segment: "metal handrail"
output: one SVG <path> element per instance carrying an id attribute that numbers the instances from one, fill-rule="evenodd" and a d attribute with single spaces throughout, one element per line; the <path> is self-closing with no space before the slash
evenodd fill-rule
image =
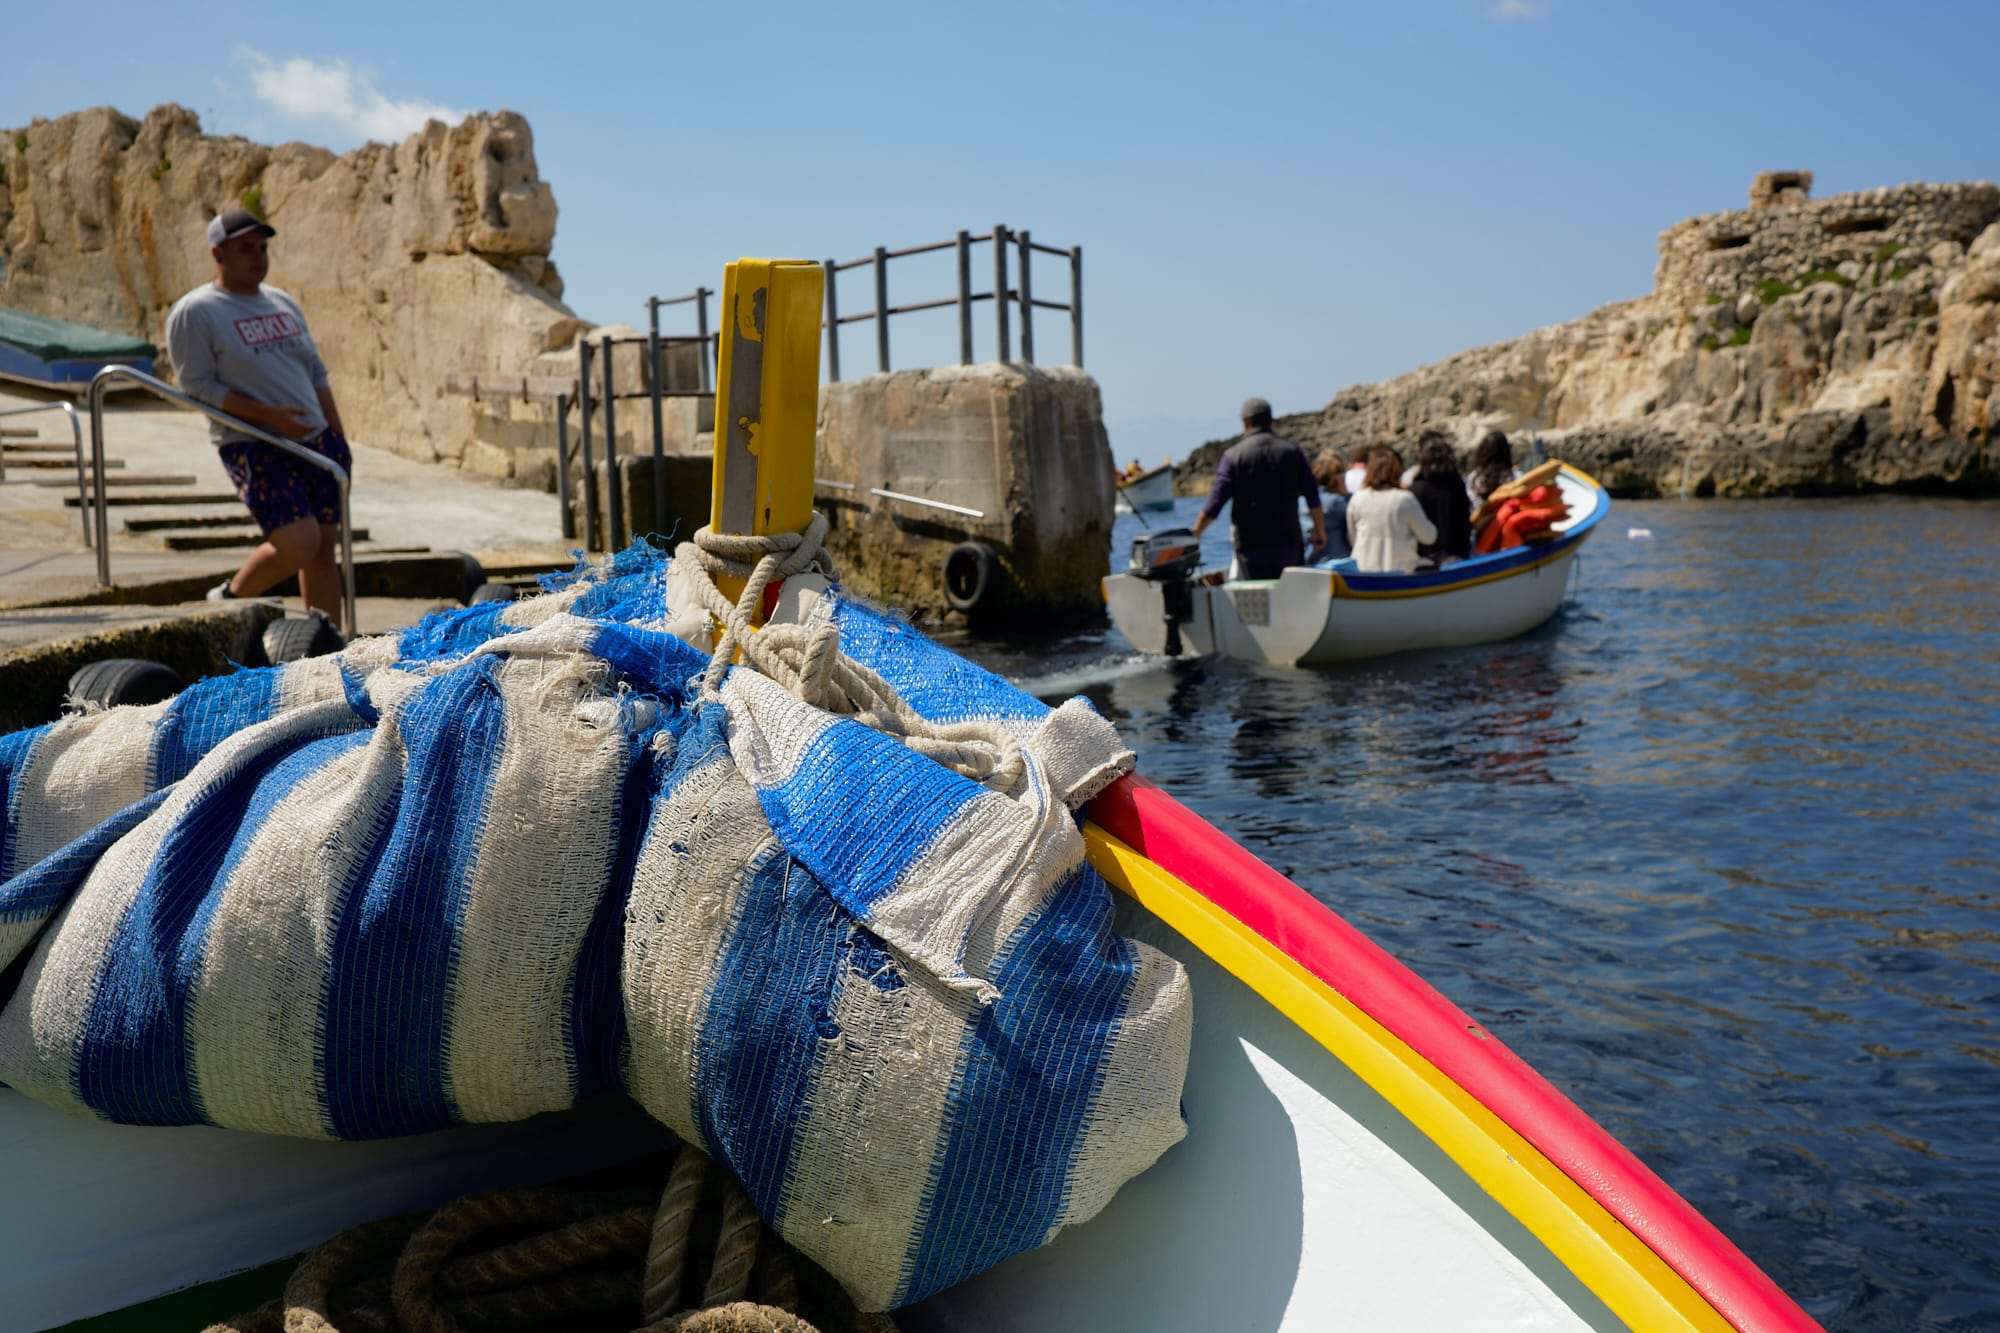
<path id="1" fill-rule="evenodd" d="M 105 396 L 113 380 L 124 379 L 168 400 L 194 409 L 238 433 L 276 447 L 333 475 L 339 495 L 344 627 L 348 637 L 357 633 L 356 603 L 348 472 L 330 459 L 204 403 L 131 366 L 113 364 L 101 368 L 91 379 L 89 401 L 95 483 L 97 544 L 100 586 L 110 587 L 107 545 L 108 505 L 105 490 L 103 442 L 103 409 Z"/>
<path id="2" fill-rule="evenodd" d="M 85 488 L 85 470 L 81 427 L 80 420 L 72 403 L 61 401 L 0 409 L 0 417 L 14 416 L 58 410 L 66 415 L 72 428 L 78 484 L 79 514 L 87 547 L 93 543 L 89 509 L 89 498 Z M 100 582 L 108 582 L 108 566 L 102 545 L 98 543 L 98 559 Z M 4 456 L 0 456 L 0 479 L 4 479 L 5 471 Z"/>

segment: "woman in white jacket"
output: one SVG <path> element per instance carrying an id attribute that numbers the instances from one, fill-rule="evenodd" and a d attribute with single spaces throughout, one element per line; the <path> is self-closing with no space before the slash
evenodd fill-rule
<path id="1" fill-rule="evenodd" d="M 1414 495 L 1399 486 L 1403 464 L 1393 448 L 1379 447 L 1370 452 L 1364 489 L 1350 498 L 1345 522 L 1359 572 L 1413 572 L 1419 564 L 1418 546 L 1436 542 L 1439 534 Z"/>

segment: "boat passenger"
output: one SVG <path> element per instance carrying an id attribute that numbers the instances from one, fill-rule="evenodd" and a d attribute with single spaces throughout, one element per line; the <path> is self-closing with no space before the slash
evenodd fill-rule
<path id="1" fill-rule="evenodd" d="M 198 400 L 329 459 L 351 473 L 352 460 L 327 373 L 297 303 L 287 293 L 263 283 L 269 267 L 268 241 L 276 230 L 245 208 L 232 208 L 209 221 L 205 235 L 217 276 L 178 299 L 167 315 L 166 330 L 170 356 L 182 390 Z M 211 435 L 228 475 L 265 538 L 231 578 L 208 592 L 210 601 L 256 596 L 297 574 L 303 602 L 343 631 L 341 582 L 336 562 L 340 514 L 337 485 L 327 472 L 211 421 Z"/>
<path id="2" fill-rule="evenodd" d="M 1482 437 L 1475 448 L 1470 469 L 1466 474 L 1465 486 L 1475 512 L 1495 488 L 1519 476 L 1514 466 L 1511 445 L 1506 434 L 1493 429 Z"/>
<path id="3" fill-rule="evenodd" d="M 1439 534 L 1414 495 L 1399 486 L 1402 462 L 1394 450 L 1385 446 L 1371 452 L 1364 491 L 1348 500 L 1347 529 L 1359 572 L 1412 572 L 1419 566 L 1419 545 L 1438 542 Z"/>
<path id="4" fill-rule="evenodd" d="M 1304 499 L 1308 507 L 1314 550 L 1326 546 L 1326 529 L 1318 485 L 1302 447 L 1272 432 L 1272 413 L 1268 401 L 1254 396 L 1243 403 L 1241 418 L 1245 434 L 1219 460 L 1211 491 L 1192 529 L 1198 538 L 1215 519 L 1225 504 L 1232 504 L 1232 535 L 1237 555 L 1231 577 L 1249 579 L 1277 578 L 1285 567 L 1303 563 L 1304 549 L 1298 524 L 1298 501 Z"/>
<path id="5" fill-rule="evenodd" d="M 1364 447 L 1355 450 L 1349 456 L 1348 464 L 1344 477 L 1345 481 L 1344 492 L 1351 499 L 1365 489 L 1368 458 L 1371 452 L 1371 448 Z"/>
<path id="6" fill-rule="evenodd" d="M 1314 459 L 1314 473 L 1324 493 L 1322 498 L 1325 521 L 1326 541 L 1323 547 L 1309 555 L 1314 562 L 1345 558 L 1352 553 L 1346 529 L 1347 496 L 1345 492 L 1345 473 L 1337 450 L 1329 448 L 1321 451 Z"/>
<path id="7" fill-rule="evenodd" d="M 1435 542 L 1420 547 L 1420 555 L 1440 565 L 1469 557 L 1472 548 L 1471 506 L 1464 477 L 1460 473 L 1455 451 L 1446 433 L 1434 428 L 1425 430 L 1419 438 L 1417 473 L 1408 486 L 1439 534 Z"/>

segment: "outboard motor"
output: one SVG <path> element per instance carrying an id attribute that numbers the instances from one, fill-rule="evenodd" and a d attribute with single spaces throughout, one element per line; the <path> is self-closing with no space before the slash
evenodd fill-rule
<path id="1" fill-rule="evenodd" d="M 1179 656 L 1182 650 L 1178 624 L 1193 617 L 1191 580 L 1200 562 L 1199 540 L 1190 528 L 1174 528 L 1156 531 L 1133 537 L 1128 574 L 1161 585 L 1167 630 L 1164 651 L 1167 656 Z"/>

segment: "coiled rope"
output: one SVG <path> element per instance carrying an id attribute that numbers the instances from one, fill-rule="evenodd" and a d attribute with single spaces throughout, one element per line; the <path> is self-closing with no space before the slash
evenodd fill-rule
<path id="1" fill-rule="evenodd" d="M 730 666 L 741 659 L 812 706 L 853 719 L 896 738 L 911 749 L 999 792 L 1014 792 L 1026 773 L 1020 743 L 1000 724 L 978 720 L 941 724 L 922 718 L 880 675 L 839 651 L 839 631 L 829 618 L 811 627 L 795 624 L 755 625 L 768 586 L 813 568 L 832 579 L 834 566 L 822 544 L 829 521 L 816 511 L 805 532 L 755 536 L 720 534 L 705 526 L 676 550 L 676 560 L 701 606 L 723 627 L 701 686 L 706 695 L 717 693 Z M 716 585 L 717 576 L 744 579 L 743 591 L 733 602 Z"/>
<path id="2" fill-rule="evenodd" d="M 208 1333 L 532 1333 L 540 1329 L 651 1333 L 895 1333 L 889 1316 L 857 1311 L 835 1281 L 764 1228 L 742 1186 L 695 1148 L 686 1145 L 673 1154 L 664 1189 L 571 1185 L 497 1190 L 460 1199 L 431 1214 L 412 1214 L 358 1225 L 311 1251 L 292 1274 L 281 1299 L 207 1329 Z M 656 1178 L 664 1159 L 619 1171 L 621 1177 Z"/>

